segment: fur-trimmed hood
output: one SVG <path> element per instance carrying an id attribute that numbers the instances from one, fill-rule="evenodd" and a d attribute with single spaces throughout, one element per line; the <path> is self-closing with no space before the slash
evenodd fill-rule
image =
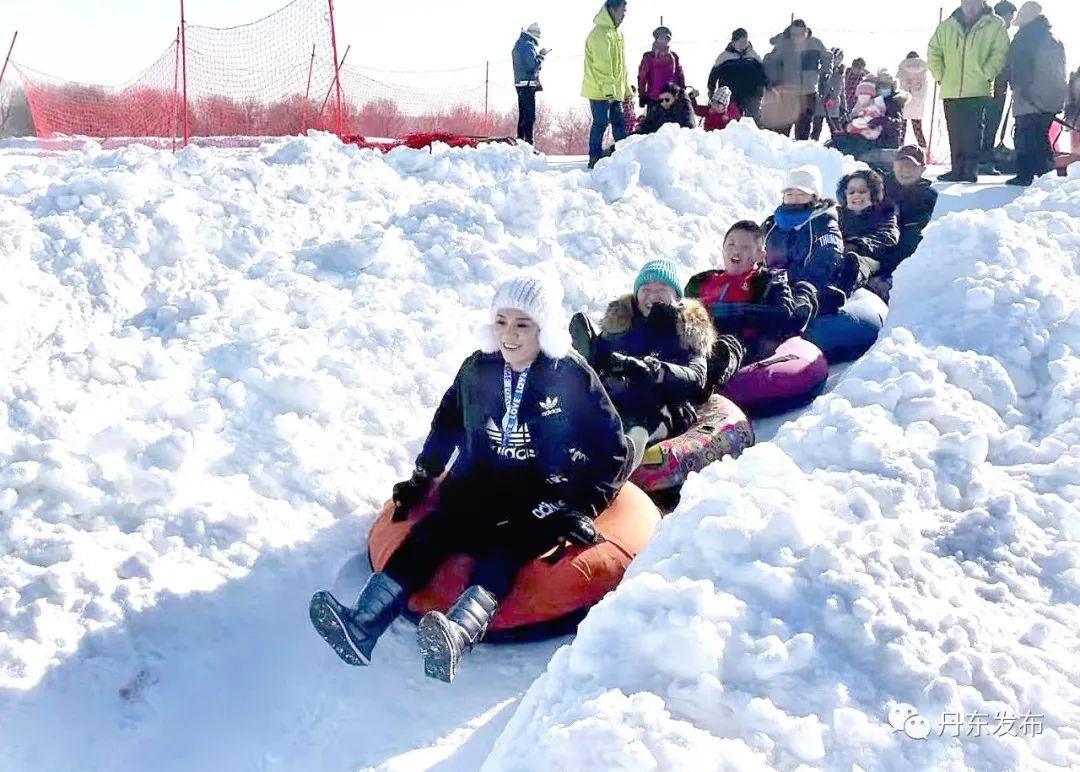
<path id="1" fill-rule="evenodd" d="M 679 312 L 677 322 L 677 332 L 680 346 L 694 356 L 710 355 L 716 343 L 717 335 L 709 312 L 699 301 L 687 298 L 680 301 L 677 305 Z M 634 296 L 629 294 L 620 297 L 610 303 L 601 322 L 601 334 L 606 337 L 620 336 L 626 333 L 634 326 L 635 322 L 643 323 L 646 318 L 637 308 Z"/>

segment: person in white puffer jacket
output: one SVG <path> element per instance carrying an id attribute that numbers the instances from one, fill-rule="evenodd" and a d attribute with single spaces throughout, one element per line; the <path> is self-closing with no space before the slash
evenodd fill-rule
<path id="1" fill-rule="evenodd" d="M 918 146 L 925 149 L 927 145 L 923 129 L 923 120 L 926 108 L 929 84 L 927 63 L 913 50 L 899 65 L 897 79 L 900 89 L 909 93 L 911 97 L 904 110 L 904 116 L 905 122 L 910 121 Z"/>

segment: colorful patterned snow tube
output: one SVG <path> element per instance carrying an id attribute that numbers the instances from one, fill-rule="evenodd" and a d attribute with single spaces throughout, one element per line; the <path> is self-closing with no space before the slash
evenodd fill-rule
<path id="1" fill-rule="evenodd" d="M 829 365 L 822 351 L 809 341 L 796 337 L 784 341 L 770 357 L 740 369 L 723 390 L 723 394 L 753 417 L 766 417 L 786 412 L 809 403 L 824 390 L 828 375 Z"/>
<path id="2" fill-rule="evenodd" d="M 713 395 L 705 405 L 699 408 L 699 421 L 686 432 L 676 437 L 659 442 L 646 450 L 643 461 L 630 479 L 645 491 L 652 492 L 667 490 L 681 486 L 690 474 L 726 456 L 736 457 L 755 442 L 754 430 L 743 411 L 723 395 Z"/>
<path id="3" fill-rule="evenodd" d="M 628 482 L 594 523 L 605 541 L 589 547 L 570 546 L 534 560 L 520 571 L 511 594 L 502 602 L 485 637 L 485 641 L 530 640 L 571 632 L 591 607 L 619 584 L 630 562 L 651 538 L 661 518 L 660 512 L 646 494 Z M 427 586 L 410 596 L 406 614 L 415 620 L 431 609 L 446 611 L 466 587 L 474 562 L 468 555 L 456 555 L 444 562 Z M 369 556 L 373 570 L 381 570 L 414 526 L 431 511 L 431 500 L 415 508 L 406 522 L 392 522 L 393 502 L 387 502 L 369 534 Z"/>

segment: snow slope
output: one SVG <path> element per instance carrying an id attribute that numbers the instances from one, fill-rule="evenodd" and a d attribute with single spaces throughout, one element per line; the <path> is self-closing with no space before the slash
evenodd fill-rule
<path id="1" fill-rule="evenodd" d="M 630 568 L 630 578 L 589 615 L 572 645 L 558 650 L 547 671 L 526 694 L 484 769 L 947 770 L 1080 769 L 1080 200 L 1080 166 L 1069 180 L 1048 179 L 1001 208 L 953 213 L 932 225 L 919 252 L 898 271 L 889 325 L 873 351 L 850 368 L 832 393 L 737 460 L 714 465 L 686 485 L 682 506 Z M 905 723 L 905 703 L 918 712 L 922 723 Z"/>
<path id="2" fill-rule="evenodd" d="M 412 628 L 400 621 L 380 644 L 370 671 L 345 669 L 309 628 L 305 609 L 312 590 L 325 586 L 351 595 L 364 579 L 363 543 L 371 519 L 394 481 L 407 474 L 436 404 L 466 354 L 496 283 L 520 267 L 543 265 L 564 279 L 568 306 L 600 312 L 649 256 L 668 255 L 689 272 L 717 263 L 722 232 L 737 218 L 761 218 L 775 202 L 787 168 L 816 161 L 831 186 L 846 167 L 838 154 L 740 126 L 721 135 L 670 131 L 635 141 L 590 176 L 504 146 L 432 154 L 400 149 L 385 157 L 312 135 L 241 153 L 189 148 L 174 155 L 137 146 L 105 151 L 95 144 L 28 158 L 22 145 L 0 167 L 0 330 L 0 765 L 2 770 L 354 769 L 365 765 L 404 769 L 441 763 L 476 769 L 518 697 L 542 670 L 559 642 L 476 651 L 452 691 L 423 679 Z"/>

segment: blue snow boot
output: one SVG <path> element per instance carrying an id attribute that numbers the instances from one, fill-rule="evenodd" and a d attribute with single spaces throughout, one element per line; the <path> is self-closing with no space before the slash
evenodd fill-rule
<path id="1" fill-rule="evenodd" d="M 313 595 L 309 608 L 310 619 L 317 632 L 348 665 L 361 666 L 370 664 L 371 654 L 377 640 L 400 613 L 406 600 L 407 593 L 400 585 L 384 573 L 374 573 L 368 580 L 361 592 L 354 607 L 348 608 L 335 599 L 329 591 L 319 591 Z"/>
<path id="2" fill-rule="evenodd" d="M 421 650 L 424 660 L 425 675 L 449 683 L 453 682 L 457 667 L 463 657 L 483 636 L 498 607 L 498 602 L 489 592 L 479 585 L 474 585 L 465 590 L 445 615 L 437 611 L 428 612 L 419 622 L 419 634 Z"/>

